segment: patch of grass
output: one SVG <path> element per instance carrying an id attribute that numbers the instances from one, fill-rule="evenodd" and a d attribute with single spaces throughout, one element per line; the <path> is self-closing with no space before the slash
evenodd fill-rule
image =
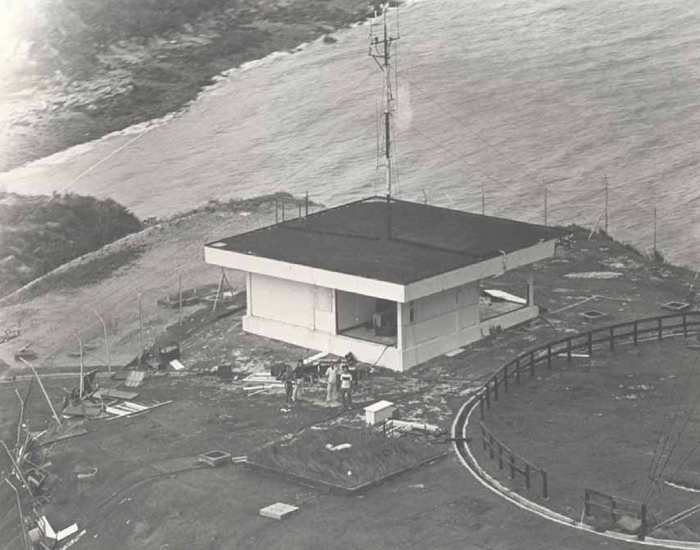
<path id="1" fill-rule="evenodd" d="M 444 449 L 440 449 L 409 436 L 394 438 L 385 436 L 370 428 L 355 429 L 351 428 L 339 428 L 332 430 L 306 430 L 290 441 L 272 444 L 261 449 L 249 456 L 249 461 L 281 471 L 314 480 L 340 485 L 347 488 L 353 488 L 369 482 L 376 481 L 397 470 L 411 466 L 429 458 L 439 456 Z M 348 442 L 352 447 L 334 452 L 325 447 L 329 444 L 335 446 Z"/>
<path id="2" fill-rule="evenodd" d="M 145 251 L 146 246 L 138 246 L 126 247 L 114 252 L 100 254 L 93 257 L 88 257 L 79 263 L 52 272 L 42 277 L 18 293 L 10 296 L 2 302 L 3 307 L 22 301 L 38 297 L 48 292 L 68 288 L 77 288 L 95 284 L 109 277 L 116 271 L 135 262 Z"/>
<path id="3" fill-rule="evenodd" d="M 25 196 L 8 193 L 0 193 L 0 275 L 0 295 L 7 294 L 72 260 L 102 247 L 125 236 L 143 229 L 140 221 L 126 208 L 110 199 L 102 200 L 93 197 L 56 193 L 50 196 Z"/>

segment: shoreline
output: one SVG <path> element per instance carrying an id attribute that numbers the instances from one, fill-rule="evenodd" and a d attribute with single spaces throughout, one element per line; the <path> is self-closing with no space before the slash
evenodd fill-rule
<path id="1" fill-rule="evenodd" d="M 11 145 L 4 161 L 0 158 L 0 173 L 9 172 L 46 157 L 143 125 L 146 129 L 178 115 L 202 94 L 234 71 L 245 69 L 246 64 L 260 62 L 269 56 L 294 54 L 310 43 L 322 39 L 329 48 L 336 42 L 331 33 L 364 22 L 368 16 L 365 1 L 353 0 L 346 4 L 338 0 L 329 2 L 325 10 L 313 11 L 318 6 L 311 0 L 301 0 L 280 15 L 276 0 L 254 16 L 226 14 L 223 24 L 215 12 L 177 32 L 149 38 L 145 44 L 133 39 L 112 44 L 94 67 L 94 74 L 87 80 L 71 80 L 50 75 L 35 75 L 31 86 L 41 94 L 45 103 L 40 110 L 29 106 L 8 125 L 7 132 Z"/>

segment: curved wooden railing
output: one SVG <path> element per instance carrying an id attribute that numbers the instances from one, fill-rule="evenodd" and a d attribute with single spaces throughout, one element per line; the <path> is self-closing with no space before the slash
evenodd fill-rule
<path id="1" fill-rule="evenodd" d="M 476 395 L 480 410 L 481 420 L 485 415 L 485 409 L 490 409 L 492 400 L 498 401 L 501 392 L 507 393 L 513 380 L 520 385 L 522 376 L 534 377 L 538 366 L 546 362 L 548 371 L 552 369 L 553 358 L 564 357 L 571 362 L 576 351 L 586 351 L 588 357 L 592 357 L 594 351 L 604 348 L 614 351 L 616 346 L 628 344 L 636 346 L 641 342 L 651 340 L 662 340 L 664 336 L 681 335 L 687 338 L 692 329 L 700 327 L 700 311 L 691 311 L 681 313 L 645 318 L 602 327 L 556 340 L 524 352 L 503 366 L 490 377 Z"/>

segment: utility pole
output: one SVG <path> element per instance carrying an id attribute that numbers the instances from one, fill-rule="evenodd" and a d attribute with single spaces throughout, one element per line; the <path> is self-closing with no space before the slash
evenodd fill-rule
<path id="1" fill-rule="evenodd" d="M 604 224 L 606 234 L 609 234 L 609 186 L 607 174 L 605 174 L 605 226 Z"/>
<path id="2" fill-rule="evenodd" d="M 392 153 L 391 120 L 395 110 L 395 99 L 393 91 L 391 74 L 392 68 L 392 58 L 391 49 L 392 43 L 401 37 L 397 36 L 390 36 L 388 29 L 387 13 L 389 4 L 383 4 L 382 9 L 382 17 L 383 37 L 374 36 L 373 31 L 374 25 L 370 25 L 370 33 L 369 56 L 373 58 L 384 75 L 383 105 L 382 116 L 384 124 L 384 156 L 386 175 L 386 193 L 389 201 L 392 193 L 392 178 L 393 164 Z M 398 7 L 397 9 L 397 22 L 398 20 Z M 375 11 L 375 19 L 377 15 Z"/>
<path id="3" fill-rule="evenodd" d="M 108 370 L 108 375 L 111 379 L 111 366 L 110 351 L 108 337 L 107 328 L 106 324 L 104 320 L 97 311 L 98 310 L 93 310 L 95 314 L 98 318 L 102 324 L 103 328 L 105 344 L 105 349 L 107 366 Z"/>
<path id="4" fill-rule="evenodd" d="M 544 225 L 548 227 L 548 190 L 546 181 L 542 177 L 542 181 L 544 188 Z"/>

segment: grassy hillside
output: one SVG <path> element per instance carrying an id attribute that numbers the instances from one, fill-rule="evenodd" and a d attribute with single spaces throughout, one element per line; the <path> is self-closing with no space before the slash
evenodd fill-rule
<path id="1" fill-rule="evenodd" d="M 141 222 L 123 206 L 112 200 L 99 200 L 95 198 L 70 194 L 47 196 L 23 196 L 12 194 L 0 193 L 0 297 L 5 295 L 67 262 L 141 229 Z"/>

